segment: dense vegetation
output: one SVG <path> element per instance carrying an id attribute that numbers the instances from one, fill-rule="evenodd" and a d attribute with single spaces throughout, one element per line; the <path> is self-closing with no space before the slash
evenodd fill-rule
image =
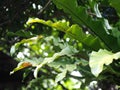
<path id="1" fill-rule="evenodd" d="M 26 83 L 18 88 L 24 90 L 100 90 L 98 89 L 107 90 L 118 90 L 120 85 L 120 75 L 119 71 L 120 67 L 120 60 L 119 62 L 120 56 L 120 23 L 119 19 L 120 11 L 119 6 L 120 0 L 34 0 L 34 2 L 29 0 L 19 1 L 9 0 L 3 1 L 1 3 L 1 12 L 0 17 L 1 15 L 0 32 L 1 33 L 0 40 L 0 50 L 14 58 L 19 64 L 13 70 L 9 71 L 11 75 L 21 71 L 23 79 L 20 81 Z"/>

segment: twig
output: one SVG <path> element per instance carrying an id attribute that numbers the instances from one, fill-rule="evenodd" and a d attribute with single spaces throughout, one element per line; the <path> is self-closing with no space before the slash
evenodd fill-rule
<path id="1" fill-rule="evenodd" d="M 40 15 L 48 6 L 51 2 L 51 0 L 49 0 L 43 8 L 41 9 L 40 10 L 37 14 L 38 15 Z"/>

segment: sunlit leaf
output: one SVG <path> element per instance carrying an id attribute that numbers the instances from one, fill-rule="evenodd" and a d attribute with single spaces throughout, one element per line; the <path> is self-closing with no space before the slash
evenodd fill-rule
<path id="1" fill-rule="evenodd" d="M 74 24 L 71 26 L 69 26 L 69 22 L 58 21 L 53 23 L 52 20 L 50 24 L 47 23 L 50 21 L 46 21 L 41 19 L 36 18 L 34 19 L 30 18 L 27 23 L 28 24 L 38 22 L 36 23 L 41 23 L 49 26 L 64 32 L 67 33 L 65 34 L 69 36 L 67 37 L 73 38 L 79 41 L 86 47 L 93 50 L 98 50 L 100 48 L 105 48 L 104 44 L 100 41 L 98 37 L 93 36 L 90 34 L 84 34 L 86 33 L 81 30 L 83 29 L 78 26 L 80 25 Z"/>
<path id="2" fill-rule="evenodd" d="M 62 52 L 55 53 L 52 57 L 46 58 L 44 59 L 42 63 L 37 66 L 34 72 L 34 77 L 37 78 L 38 71 L 39 71 L 42 66 L 48 63 L 50 63 L 54 61 L 56 59 L 64 55 L 70 56 L 78 52 L 77 50 L 72 47 L 67 46 L 67 47 L 62 50 L 60 51 Z"/>
<path id="3" fill-rule="evenodd" d="M 103 68 L 104 65 L 108 65 L 112 63 L 115 58 L 116 61 L 119 57 L 120 59 L 120 52 L 116 53 L 112 53 L 112 52 L 105 50 L 101 49 L 97 52 L 93 51 L 90 55 L 90 59 L 89 63 L 91 70 L 91 71 L 96 77 L 102 72 Z"/>
<path id="4" fill-rule="evenodd" d="M 56 82 L 60 81 L 61 80 L 66 76 L 67 70 L 64 70 L 64 71 L 56 76 L 55 81 Z"/>
<path id="5" fill-rule="evenodd" d="M 77 68 L 78 67 L 74 64 L 68 64 L 70 65 L 66 65 L 66 69 L 71 72 Z"/>
<path id="6" fill-rule="evenodd" d="M 43 37 L 44 36 L 38 35 L 40 36 L 33 37 L 28 39 L 24 39 L 19 42 L 16 43 L 11 47 L 10 52 L 12 56 L 19 48 L 21 44 L 22 45 L 26 43 L 31 44 L 35 43 L 35 42 Z"/>
<path id="7" fill-rule="evenodd" d="M 41 23 L 51 27 L 53 27 L 59 30 L 65 31 L 66 30 L 69 28 L 69 22 L 63 21 L 59 21 L 55 23 L 53 23 L 53 22 L 49 20 L 47 21 L 37 18 L 30 18 L 27 22 L 26 24 L 28 25 L 34 23 Z"/>
<path id="8" fill-rule="evenodd" d="M 29 62 L 20 62 L 16 68 L 12 71 L 9 73 L 12 74 L 19 70 L 32 66 L 33 65 Z"/>

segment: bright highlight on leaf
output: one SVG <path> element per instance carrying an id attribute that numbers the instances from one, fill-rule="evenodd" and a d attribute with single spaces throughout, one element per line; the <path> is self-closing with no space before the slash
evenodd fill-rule
<path id="1" fill-rule="evenodd" d="M 57 23 L 53 23 L 53 22 L 49 20 L 47 21 L 37 18 L 29 18 L 29 19 L 26 24 L 28 25 L 34 23 L 39 23 L 52 27 L 57 29 L 63 31 L 67 30 L 69 27 L 69 22 L 64 21 L 64 20 L 56 22 Z"/>
<path id="2" fill-rule="evenodd" d="M 90 59 L 89 63 L 91 70 L 91 71 L 96 77 L 102 72 L 103 68 L 104 65 L 108 65 L 112 63 L 114 59 L 116 60 L 120 58 L 120 52 L 116 53 L 112 53 L 112 52 L 105 50 L 101 49 L 97 52 L 93 51 L 90 55 Z"/>

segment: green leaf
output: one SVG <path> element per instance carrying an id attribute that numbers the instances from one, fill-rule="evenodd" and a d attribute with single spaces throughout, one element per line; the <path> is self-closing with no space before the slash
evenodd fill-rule
<path id="1" fill-rule="evenodd" d="M 56 53 L 51 57 L 45 58 L 42 63 L 39 64 L 36 68 L 34 72 L 34 77 L 37 78 L 38 70 L 39 72 L 40 68 L 46 64 L 53 62 L 54 60 L 64 55 L 70 56 L 78 52 L 77 50 L 72 47 L 68 46 L 62 50 L 61 51 L 61 52 Z"/>
<path id="2" fill-rule="evenodd" d="M 12 46 L 10 50 L 10 54 L 12 55 L 17 51 L 15 50 L 19 50 L 18 49 L 21 44 L 19 41 L 18 43 L 14 43 L 16 44 Z"/>
<path id="3" fill-rule="evenodd" d="M 67 70 L 64 70 L 64 71 L 56 76 L 55 81 L 55 82 L 59 82 L 60 81 L 66 76 Z"/>
<path id="4" fill-rule="evenodd" d="M 15 53 L 16 49 L 15 45 L 13 45 L 10 50 L 10 54 L 13 55 Z"/>
<path id="5" fill-rule="evenodd" d="M 42 38 L 42 36 L 41 35 L 27 39 L 24 39 L 19 42 L 16 43 L 11 47 L 10 52 L 11 56 L 12 55 L 19 49 L 20 45 L 23 45 L 25 43 L 33 44 L 34 43 L 38 40 Z"/>
<path id="6" fill-rule="evenodd" d="M 116 42 L 116 38 L 112 37 L 114 36 L 109 35 L 109 32 L 105 23 L 106 23 L 104 19 L 102 18 L 97 18 L 95 19 L 89 16 L 89 13 L 87 13 L 88 8 L 80 6 L 78 6 L 77 0 L 53 0 L 53 1 L 59 9 L 63 9 L 64 11 L 64 12 L 68 13 L 77 24 L 81 26 L 82 25 L 84 25 L 88 27 L 94 34 L 100 38 L 109 49 L 114 51 L 118 51 L 119 46 L 118 45 Z M 114 44 L 111 44 L 112 43 Z"/>
<path id="7" fill-rule="evenodd" d="M 33 19 L 34 18 L 29 18 L 29 19 L 26 24 L 28 25 L 32 23 L 38 22 L 39 24 L 39 22 L 43 24 L 50 25 L 53 23 L 50 21 L 48 21 L 46 22 L 37 18 Z"/>
<path id="8" fill-rule="evenodd" d="M 66 65 L 66 69 L 71 72 L 77 68 L 78 67 L 74 64 L 68 64 L 70 65 Z"/>
<path id="9" fill-rule="evenodd" d="M 15 32 L 8 32 L 7 35 L 10 36 L 17 36 L 26 38 L 30 38 L 34 36 L 36 36 L 29 31 L 25 31 L 21 30 L 14 33 Z"/>
<path id="10" fill-rule="evenodd" d="M 67 34 L 73 37 L 77 40 L 82 41 L 86 36 L 86 35 L 82 30 L 76 23 L 75 25 L 73 25 L 69 28 L 68 29 L 66 33 Z"/>
<path id="11" fill-rule="evenodd" d="M 112 52 L 105 50 L 101 49 L 97 52 L 93 51 L 90 55 L 90 59 L 89 63 L 91 70 L 91 71 L 96 77 L 102 72 L 103 68 L 104 65 L 108 65 L 112 63 L 114 59 L 116 60 L 120 58 L 120 52 L 116 53 L 112 53 Z"/>
<path id="12" fill-rule="evenodd" d="M 117 28 L 113 28 L 112 31 L 113 36 L 117 38 L 118 45 L 120 46 L 120 32 Z"/>
<path id="13" fill-rule="evenodd" d="M 69 26 L 69 22 L 58 21 L 54 23 L 51 21 L 47 21 L 40 19 L 36 18 L 34 19 L 30 18 L 27 23 L 28 24 L 38 22 L 36 23 L 41 23 L 49 26 L 59 30 L 65 32 L 68 37 L 73 38 L 79 41 L 86 47 L 93 50 L 99 50 L 99 48 L 105 48 L 105 47 L 102 42 L 98 39 L 98 37 L 93 36 L 90 34 L 86 34 L 82 31 L 82 27 L 81 29 L 77 24 L 75 24 L 71 26 Z M 50 22 L 50 24 L 47 23 Z"/>
<path id="14" fill-rule="evenodd" d="M 112 6 L 116 9 L 120 16 L 120 7 L 119 9 L 120 0 L 109 0 L 111 5 Z"/>
<path id="15" fill-rule="evenodd" d="M 69 27 L 69 22 L 65 22 L 63 19 L 63 21 L 59 21 L 55 23 L 53 23 L 53 22 L 49 20 L 47 21 L 37 18 L 29 18 L 29 20 L 25 23 L 28 25 L 34 23 L 42 23 L 43 24 L 57 29 L 63 31 L 67 30 Z"/>
<path id="16" fill-rule="evenodd" d="M 73 25 L 67 30 L 66 34 L 71 37 L 81 42 L 82 42 L 82 43 L 86 48 L 86 46 L 90 48 L 89 49 L 95 50 L 99 50 L 99 48 L 104 48 L 104 44 L 103 46 L 102 43 L 97 37 L 94 37 L 90 34 L 85 34 L 82 30 L 78 25 Z"/>
<path id="17" fill-rule="evenodd" d="M 73 64 L 68 64 L 70 65 L 66 65 L 66 68 L 61 72 L 63 73 L 58 74 L 55 79 L 55 82 L 61 81 L 66 75 L 67 71 L 71 72 L 77 68 L 77 66 Z"/>
<path id="18" fill-rule="evenodd" d="M 36 66 L 40 64 L 38 63 L 40 63 L 44 60 L 41 58 L 35 58 L 37 57 L 31 59 L 25 58 L 24 59 L 24 60 L 18 63 L 17 67 L 13 69 L 10 73 L 11 74 L 15 73 L 15 72 L 28 67 L 33 66 L 31 67 L 36 67 Z"/>

